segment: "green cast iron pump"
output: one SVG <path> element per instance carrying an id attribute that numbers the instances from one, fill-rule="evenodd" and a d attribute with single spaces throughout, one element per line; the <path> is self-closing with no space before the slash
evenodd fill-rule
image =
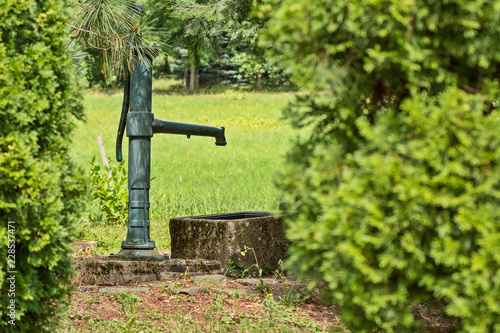
<path id="1" fill-rule="evenodd" d="M 124 97 L 120 121 L 118 129 L 116 147 L 116 161 L 122 161 L 122 141 L 125 129 L 129 139 L 128 168 L 128 187 L 129 191 L 128 210 L 128 227 L 126 240 L 122 242 L 121 251 L 116 255 L 125 258 L 137 258 L 141 257 L 154 258 L 164 258 L 155 249 L 155 242 L 150 238 L 149 201 L 150 177 L 151 139 L 154 134 L 160 133 L 185 135 L 189 138 L 193 136 L 207 136 L 216 138 L 215 144 L 219 146 L 226 146 L 224 127 L 219 128 L 215 127 L 164 121 L 155 119 L 152 111 L 152 57 L 146 57 L 149 63 L 137 62 L 135 69 L 125 81 L 124 86 Z M 148 47 L 142 47 L 134 52 L 143 52 L 143 54 L 151 54 L 155 52 L 144 52 Z"/>

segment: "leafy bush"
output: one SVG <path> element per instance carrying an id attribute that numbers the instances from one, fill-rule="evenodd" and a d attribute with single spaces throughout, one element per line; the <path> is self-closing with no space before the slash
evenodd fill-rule
<path id="1" fill-rule="evenodd" d="M 78 233 L 77 213 L 83 205 L 80 199 L 84 185 L 82 178 L 76 173 L 68 157 L 68 148 L 74 119 L 82 117 L 82 106 L 76 92 L 71 71 L 71 62 L 65 55 L 65 44 L 64 23 L 67 19 L 66 12 L 68 5 L 65 1 L 5 0 L 0 7 L 0 241 L 0 283 L 2 287 L 2 296 L 0 302 L 0 331 L 5 332 L 30 332 L 53 331 L 54 317 L 60 308 L 60 304 L 68 301 L 68 284 L 73 272 L 69 251 Z M 8 221 L 14 221 L 15 261 L 12 266 L 7 266 L 7 250 L 8 240 L 7 229 Z M 15 295 L 10 295 L 11 284 L 6 278 L 15 275 Z M 15 320 L 8 316 L 11 300 L 15 300 Z M 14 270 L 18 273 L 6 273 Z"/>
<path id="2" fill-rule="evenodd" d="M 298 141 L 289 158 L 290 166 L 279 183 L 296 213 L 287 222 L 287 235 L 291 242 L 290 255 L 287 266 L 291 273 L 309 278 L 312 286 L 324 280 L 327 286 L 326 299 L 342 306 L 342 318 L 357 332 L 378 330 L 391 331 L 415 330 L 410 306 L 434 298 L 443 300 L 447 315 L 462 317 L 460 329 L 465 332 L 500 332 L 500 279 L 500 257 L 497 250 L 500 239 L 500 191 L 499 170 L 500 150 L 498 102 L 499 98 L 500 57 L 497 46 L 500 41 L 500 8 L 497 1 L 404 2 L 387 0 L 365 2 L 310 0 L 270 0 L 261 9 L 260 16 L 272 16 L 265 36 L 280 53 L 283 63 L 293 71 L 293 81 L 309 92 L 298 97 L 286 111 L 294 126 L 308 129 L 309 136 Z"/>
<path id="3" fill-rule="evenodd" d="M 104 165 L 102 169 L 98 162 L 95 161 L 95 155 L 90 163 L 92 167 L 90 171 L 91 190 L 93 199 L 97 200 L 98 204 L 98 211 L 91 214 L 90 219 L 102 222 L 114 224 L 127 222 L 128 216 L 128 193 L 127 182 L 128 178 L 124 160 L 116 165 L 109 159 L 109 167 Z M 107 173 L 110 172 L 111 177 L 109 179 Z"/>

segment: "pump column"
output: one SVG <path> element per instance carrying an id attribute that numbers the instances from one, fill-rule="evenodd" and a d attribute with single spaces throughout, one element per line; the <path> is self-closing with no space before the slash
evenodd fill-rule
<path id="1" fill-rule="evenodd" d="M 127 116 L 127 136 L 129 137 L 128 174 L 129 199 L 128 204 L 128 228 L 126 240 L 122 242 L 122 250 L 116 255 L 121 256 L 161 256 L 155 249 L 155 242 L 150 239 L 149 202 L 150 176 L 151 144 L 153 115 L 152 110 L 152 76 L 151 67 L 139 61 L 130 79 L 130 111 Z"/>

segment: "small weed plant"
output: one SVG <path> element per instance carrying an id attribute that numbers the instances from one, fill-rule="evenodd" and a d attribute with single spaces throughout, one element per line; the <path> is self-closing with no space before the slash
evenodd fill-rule
<path id="1" fill-rule="evenodd" d="M 251 265 L 247 270 L 249 271 L 252 267 L 255 267 L 256 268 L 258 273 L 258 277 L 261 278 L 264 272 L 264 269 L 260 266 L 254 249 L 249 247 L 245 246 L 243 251 L 241 253 L 242 256 L 245 256 L 247 252 L 252 251 L 255 260 L 255 264 Z"/>
<path id="2" fill-rule="evenodd" d="M 263 281 L 265 280 L 260 279 L 259 283 L 255 288 L 255 289 L 264 294 L 268 294 L 271 290 L 271 286 L 268 284 Z"/>
<path id="3" fill-rule="evenodd" d="M 125 292 L 120 292 L 115 295 L 109 296 L 110 301 L 117 301 L 121 304 L 123 313 L 132 313 L 137 311 L 136 308 L 136 303 L 141 302 L 140 297 L 134 294 L 129 294 Z"/>
<path id="4" fill-rule="evenodd" d="M 115 295 L 108 295 L 109 301 L 118 301 L 121 305 L 121 310 L 126 320 L 122 323 L 116 323 L 116 327 L 117 331 L 127 333 L 131 332 L 135 332 L 134 326 L 137 322 L 138 314 L 137 303 L 141 301 L 138 295 L 133 294 L 129 294 L 125 292 L 120 292 Z"/>
<path id="5" fill-rule="evenodd" d="M 293 306 L 295 307 L 304 300 L 302 294 L 298 291 L 290 287 L 285 287 L 285 292 L 283 297 L 279 297 L 280 300 L 282 305 L 287 306 Z"/>
<path id="6" fill-rule="evenodd" d="M 230 276 L 238 278 L 243 278 L 249 276 L 256 275 L 249 272 L 254 266 L 257 270 L 257 275 L 260 279 L 264 273 L 266 269 L 270 267 L 269 263 L 266 263 L 264 267 L 260 266 L 254 249 L 249 247 L 245 246 L 243 251 L 240 252 L 241 255 L 244 256 L 250 251 L 252 251 L 255 260 L 255 264 L 251 265 L 248 269 L 240 266 L 240 260 L 235 252 L 228 263 L 228 268 L 225 273 Z"/>
<path id="7" fill-rule="evenodd" d="M 295 282 L 289 283 L 285 277 L 283 265 L 283 261 L 280 259 L 278 263 L 279 268 L 274 273 L 275 277 L 282 285 L 284 292 L 283 297 L 279 297 L 282 305 L 287 306 L 296 306 L 303 301 L 307 302 L 311 302 L 313 300 L 311 292 L 307 291 L 303 291 L 297 290 Z"/>
<path id="8" fill-rule="evenodd" d="M 128 215 L 128 204 L 127 171 L 123 161 L 115 164 L 109 159 L 109 167 L 105 165 L 102 168 L 94 156 L 90 163 L 92 167 L 89 174 L 90 178 L 90 183 L 92 194 L 92 198 L 97 201 L 98 205 L 97 212 L 92 212 L 90 216 L 90 220 L 95 221 L 101 221 L 110 224 L 121 224 L 127 221 Z M 108 173 L 112 176 L 108 178 Z"/>
<path id="9" fill-rule="evenodd" d="M 247 276 L 248 274 L 249 269 L 241 267 L 239 264 L 240 264 L 240 260 L 237 255 L 236 253 L 232 255 L 232 256 L 228 262 L 228 268 L 225 272 L 225 275 L 231 276 L 237 278 L 243 278 Z"/>
<path id="10" fill-rule="evenodd" d="M 166 293 L 170 295 L 174 295 L 178 293 L 178 290 L 179 286 L 182 286 L 186 284 L 180 284 L 173 281 L 167 286 L 162 287 L 162 288 Z"/>
<path id="11" fill-rule="evenodd" d="M 182 280 L 187 281 L 189 278 L 188 279 L 189 275 L 189 267 L 186 267 L 186 270 L 182 273 L 179 275 L 184 279 Z M 191 279 L 194 279 L 192 278 L 194 277 L 190 276 Z"/>
<path id="12" fill-rule="evenodd" d="M 215 294 L 213 306 L 212 304 L 211 308 L 212 312 L 220 314 L 223 314 L 222 310 L 223 311 L 225 296 L 221 294 Z"/>

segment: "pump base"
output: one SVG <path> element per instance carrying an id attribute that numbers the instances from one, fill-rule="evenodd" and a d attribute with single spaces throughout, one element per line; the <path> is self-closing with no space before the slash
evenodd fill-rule
<path id="1" fill-rule="evenodd" d="M 112 256 L 118 259 L 128 259 L 132 260 L 149 259 L 164 259 L 164 260 L 168 259 L 168 256 L 160 254 L 159 252 L 153 249 L 123 249 L 117 254 Z"/>

